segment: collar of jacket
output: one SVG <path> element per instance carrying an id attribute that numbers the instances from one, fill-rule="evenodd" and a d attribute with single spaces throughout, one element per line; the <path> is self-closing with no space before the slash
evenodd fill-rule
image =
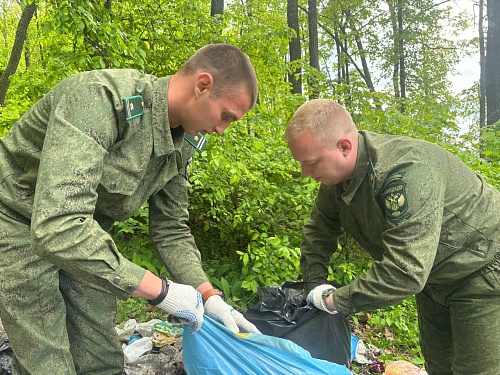
<path id="1" fill-rule="evenodd" d="M 152 108 L 151 111 L 153 135 L 153 147 L 154 155 L 158 157 L 163 155 L 170 154 L 176 150 L 181 151 L 184 138 L 184 132 L 181 127 L 175 128 L 170 127 L 168 116 L 168 95 L 167 95 L 170 76 L 159 78 L 153 83 Z"/>
<path id="2" fill-rule="evenodd" d="M 362 134 L 358 133 L 358 143 L 357 160 L 353 176 L 348 185 L 347 188 L 341 196 L 342 200 L 348 205 L 349 205 L 353 198 L 359 187 L 362 183 L 371 169 L 370 160 L 365 140 Z"/>

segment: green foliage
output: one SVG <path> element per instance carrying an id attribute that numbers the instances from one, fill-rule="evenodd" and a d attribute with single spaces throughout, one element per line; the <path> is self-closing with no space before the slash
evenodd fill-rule
<path id="1" fill-rule="evenodd" d="M 142 316 L 146 316 L 147 309 L 147 305 L 143 299 L 134 298 L 132 297 L 127 300 L 119 301 L 118 308 L 118 322 L 123 322 L 133 318 L 137 319 L 137 318 Z"/>
<path id="2" fill-rule="evenodd" d="M 275 135 L 283 132 L 280 123 L 274 124 L 268 121 L 267 116 L 258 110 L 254 114 L 234 125 L 221 137 L 211 138 L 205 151 L 193 160 L 190 179 L 193 186 L 190 199 L 191 221 L 194 229 L 203 229 L 205 235 L 198 234 L 197 239 L 201 249 L 212 249 L 209 257 L 226 258 L 235 263 L 241 260 L 241 270 L 245 278 L 242 284 L 242 289 L 255 293 L 260 286 L 280 284 L 286 280 L 298 278 L 300 231 L 311 208 L 317 183 L 299 177 L 299 166 L 292 161 L 283 139 Z M 288 94 L 283 93 L 282 103 L 286 103 Z"/>
<path id="3" fill-rule="evenodd" d="M 480 146 L 481 153 L 487 161 L 495 165 L 500 166 L 500 156 L 498 150 L 500 150 L 500 121 L 491 125 L 481 128 L 480 142 L 481 148 Z"/>
<path id="4" fill-rule="evenodd" d="M 134 263 L 150 271 L 158 276 L 162 276 L 166 275 L 166 268 L 161 261 L 156 252 L 152 247 L 148 235 L 148 205 L 146 202 L 132 217 L 125 221 L 115 223 L 113 238 L 117 245 L 123 255 Z"/>
<path id="5" fill-rule="evenodd" d="M 204 264 L 204 269 L 209 279 L 213 286 L 221 290 L 224 294 L 227 303 L 236 308 L 242 311 L 246 311 L 250 306 L 256 303 L 255 296 L 245 292 L 242 288 L 243 280 L 242 274 L 236 269 L 232 263 L 226 260 L 218 258 L 219 259 L 205 259 Z"/>
<path id="6" fill-rule="evenodd" d="M 345 235 L 343 240 L 339 241 L 337 252 L 332 255 L 328 269 L 329 273 L 328 279 L 340 285 L 347 285 L 359 276 L 364 274 L 368 269 L 371 266 L 372 260 L 368 253 L 360 248 L 350 235 Z"/>
<path id="7" fill-rule="evenodd" d="M 417 318 L 415 297 L 410 297 L 399 304 L 375 311 L 369 318 L 367 323 L 370 334 L 368 337 L 368 342 L 380 348 L 388 348 L 396 346 L 398 349 L 397 353 L 386 350 L 379 358 L 384 361 L 392 361 L 402 359 L 406 360 L 410 359 L 414 364 L 424 364 L 423 358 L 419 344 L 418 318 Z"/>
<path id="8" fill-rule="evenodd" d="M 71 48 L 63 48 L 53 51 L 52 56 L 53 60 L 61 60 L 70 62 L 60 66 L 60 74 L 65 75 L 68 70 L 75 71 L 109 68 L 120 68 L 125 64 L 129 67 L 134 67 L 138 69 L 143 69 L 145 64 L 147 45 L 129 29 L 125 28 L 120 10 L 113 12 L 106 8 L 104 3 L 73 0 L 59 2 L 58 7 L 48 10 L 47 16 L 41 26 L 43 33 L 47 36 L 58 38 L 68 38 L 71 42 Z"/>
<path id="9" fill-rule="evenodd" d="M 256 294 L 260 286 L 279 285 L 287 280 L 296 280 L 299 278 L 300 256 L 300 249 L 297 247 L 291 247 L 289 241 L 288 237 L 280 238 L 275 236 L 270 237 L 265 233 L 260 234 L 256 233 L 249 244 L 247 252 L 237 251 L 243 263 L 242 273 L 245 278 L 242 284 L 243 288 Z"/>
<path id="10" fill-rule="evenodd" d="M 164 320 L 166 317 L 166 313 L 159 309 L 155 309 L 149 310 L 146 301 L 143 299 L 132 297 L 126 300 L 120 300 L 118 304 L 117 324 L 125 322 L 130 319 L 135 319 L 139 322 L 147 322 L 153 319 L 157 319 Z"/>

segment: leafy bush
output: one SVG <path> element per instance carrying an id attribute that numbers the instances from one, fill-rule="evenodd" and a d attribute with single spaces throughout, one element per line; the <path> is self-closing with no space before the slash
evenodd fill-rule
<path id="1" fill-rule="evenodd" d="M 387 308 L 377 310 L 371 314 L 367 322 L 368 342 L 380 348 L 397 348 L 392 350 L 386 349 L 379 359 L 385 361 L 392 361 L 401 359 L 408 360 L 415 364 L 423 364 L 424 362 L 419 343 L 419 333 L 415 297 L 410 297 L 399 304 L 391 306 Z"/>
<path id="2" fill-rule="evenodd" d="M 261 111 L 256 111 L 245 120 L 233 125 L 222 137 L 210 138 L 207 150 L 196 156 L 192 165 L 190 180 L 193 186 L 190 198 L 191 220 L 196 239 L 201 249 L 210 249 L 210 258 L 225 259 L 240 268 L 243 275 L 242 290 L 256 293 L 260 286 L 277 285 L 285 281 L 299 278 L 300 232 L 312 206 L 317 183 L 299 176 L 299 165 L 294 162 L 282 137 L 283 128 L 279 120 L 272 124 Z M 209 254 L 203 250 L 204 256 Z"/>
<path id="3" fill-rule="evenodd" d="M 146 202 L 140 209 L 136 211 L 132 217 L 125 221 L 121 222 L 115 222 L 113 238 L 117 245 L 123 255 L 134 263 L 150 271 L 158 276 L 165 276 L 167 273 L 166 269 L 158 255 L 154 250 L 149 239 L 148 214 L 148 205 Z"/>

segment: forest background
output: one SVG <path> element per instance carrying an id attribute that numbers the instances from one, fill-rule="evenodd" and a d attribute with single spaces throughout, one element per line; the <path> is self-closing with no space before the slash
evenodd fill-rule
<path id="1" fill-rule="evenodd" d="M 245 0 L 235 1 L 212 0 L 96 1 L 70 0 L 46 1 L 0 0 L 0 137 L 4 134 L 25 111 L 62 79 L 80 71 L 109 68 L 132 68 L 158 76 L 170 75 L 199 48 L 208 43 L 224 42 L 236 45 L 249 55 L 258 74 L 260 93 L 257 107 L 219 137 L 210 137 L 206 150 L 195 155 L 190 172 L 190 225 L 203 257 L 204 267 L 213 284 L 224 291 L 229 303 L 243 311 L 257 302 L 257 294 L 260 287 L 301 279 L 299 266 L 301 229 L 309 214 L 319 183 L 301 176 L 300 165 L 293 161 L 283 138 L 284 129 L 290 117 L 300 104 L 311 98 L 332 98 L 347 107 L 359 129 L 409 136 L 437 143 L 456 154 L 494 186 L 500 187 L 500 70 L 499 2 L 467 1 L 463 13 L 454 1 L 412 0 L 344 0 L 340 1 L 304 0 Z M 350 316 L 354 333 L 367 342 L 385 350 L 380 359 L 406 358 L 422 364 L 414 298 L 410 298 L 395 306 Z M 114 238 L 125 257 L 159 275 L 168 275 L 149 243 L 147 203 L 130 220 L 115 224 Z M 371 258 L 346 234 L 340 240 L 330 265 L 330 280 L 344 285 L 363 273 L 371 266 Z M 479 80 L 460 93 L 453 92 L 449 77 L 456 73 L 457 63 L 467 55 L 481 56 L 477 66 Z M 120 304 L 120 322 L 132 317 L 142 321 L 149 320 L 152 314 L 141 301 L 132 298 Z"/>

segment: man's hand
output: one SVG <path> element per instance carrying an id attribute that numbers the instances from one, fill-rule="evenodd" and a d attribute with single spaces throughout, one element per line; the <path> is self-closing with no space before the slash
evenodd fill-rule
<path id="1" fill-rule="evenodd" d="M 229 305 L 218 295 L 212 295 L 206 300 L 204 308 L 206 315 L 221 323 L 234 333 L 242 332 L 255 333 L 260 333 L 256 326 L 244 318 L 242 314 Z"/>
<path id="2" fill-rule="evenodd" d="M 306 300 L 308 304 L 313 304 L 317 308 L 328 313 L 333 314 L 337 313 L 336 310 L 329 307 L 326 302 L 326 298 L 335 291 L 336 288 L 329 284 L 322 284 L 312 289 L 308 295 Z"/>
<path id="3" fill-rule="evenodd" d="M 166 297 L 159 303 L 155 306 L 164 310 L 180 321 L 193 325 L 191 332 L 196 332 L 201 326 L 203 322 L 204 307 L 203 306 L 201 294 L 195 289 L 188 285 L 178 284 L 168 280 L 168 291 Z"/>

